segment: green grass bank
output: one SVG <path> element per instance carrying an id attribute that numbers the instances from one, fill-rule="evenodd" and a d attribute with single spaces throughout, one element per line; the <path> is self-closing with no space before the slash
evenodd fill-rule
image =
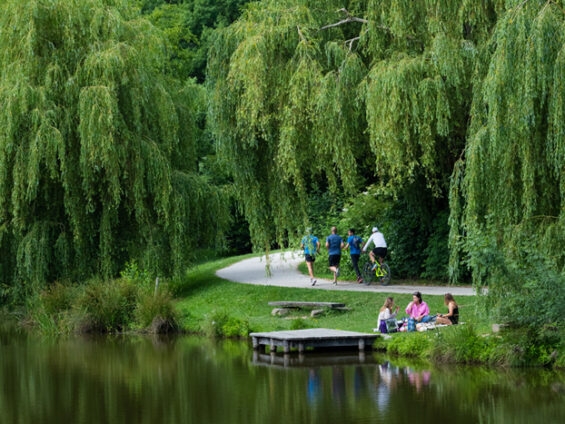
<path id="1" fill-rule="evenodd" d="M 399 316 L 405 316 L 404 308 L 411 300 L 411 294 L 398 294 L 334 291 L 306 288 L 291 288 L 238 284 L 221 279 L 214 274 L 217 270 L 255 255 L 246 255 L 208 261 L 189 269 L 182 278 L 175 280 L 162 280 L 156 292 L 154 280 L 133 264 L 123 271 L 121 278 L 108 281 L 94 279 L 81 284 L 55 283 L 33 293 L 17 316 L 21 322 L 43 334 L 56 335 L 75 333 L 180 332 L 204 334 L 214 337 L 235 337 L 246 338 L 250 332 L 320 327 L 365 332 L 371 332 L 377 325 L 378 312 L 387 296 L 392 296 L 401 309 Z M 490 334 L 491 324 L 479 297 L 459 297 L 459 302 L 462 325 L 423 333 L 399 333 L 386 340 L 381 339 L 374 345 L 377 349 L 391 354 L 448 363 L 477 363 L 507 366 L 548 366 L 565 367 L 565 335 L 562 329 L 548 326 L 535 331 L 524 328 L 509 329 L 497 334 Z M 285 317 L 271 315 L 272 308 L 268 301 L 300 301 L 341 302 L 347 305 L 349 311 L 329 311 L 319 317 L 311 318 L 308 311 L 297 311 Z M 442 296 L 423 296 L 432 313 L 446 312 Z"/>
<path id="2" fill-rule="evenodd" d="M 177 297 L 176 308 L 179 318 L 179 325 L 182 330 L 220 337 L 246 337 L 251 332 L 319 327 L 366 332 L 370 332 L 376 327 L 378 311 L 387 296 L 392 296 L 401 308 L 399 316 L 404 316 L 404 309 L 411 299 L 411 295 L 378 293 L 326 291 L 327 290 L 259 286 L 235 283 L 224 280 L 214 275 L 217 270 L 251 256 L 247 255 L 208 262 L 188 271 L 184 279 L 175 283 L 172 289 Z M 387 340 L 379 340 L 374 347 L 395 355 L 415 357 L 445 363 L 477 363 L 505 366 L 565 366 L 565 336 L 562 330 L 548 327 L 534 333 L 524 329 L 510 329 L 497 334 L 490 334 L 491 324 L 481 305 L 481 299 L 476 297 L 462 297 L 457 299 L 460 305 L 461 320 L 467 324 L 425 333 L 400 333 Z M 345 303 L 350 311 L 330 311 L 318 318 L 310 318 L 305 311 L 298 311 L 289 316 L 277 317 L 271 315 L 272 308 L 267 302 L 280 300 L 299 301 L 329 301 Z M 442 296 L 423 296 L 432 313 L 445 312 Z"/>

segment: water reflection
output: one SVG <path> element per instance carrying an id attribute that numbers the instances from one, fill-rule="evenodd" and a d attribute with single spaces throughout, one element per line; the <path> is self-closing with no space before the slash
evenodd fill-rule
<path id="1" fill-rule="evenodd" d="M 124 422 L 149 423 L 261 423 L 265 422 L 316 423 L 404 423 L 416 420 L 420 423 L 444 421 L 463 423 L 490 422 L 565 422 L 565 378 L 564 374 L 541 370 L 515 371 L 468 367 L 432 367 L 428 364 L 388 358 L 369 353 L 364 357 L 354 354 L 257 355 L 253 353 L 248 343 L 232 341 L 219 342 L 197 337 L 163 338 L 127 337 L 55 340 L 45 340 L 23 335 L 0 333 L 0 423 L 119 423 Z"/>

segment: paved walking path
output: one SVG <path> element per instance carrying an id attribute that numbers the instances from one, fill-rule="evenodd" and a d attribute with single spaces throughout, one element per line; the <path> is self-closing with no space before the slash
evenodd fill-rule
<path id="1" fill-rule="evenodd" d="M 217 271 L 216 275 L 224 279 L 235 282 L 248 284 L 300 288 L 311 288 L 315 289 L 393 293 L 412 293 L 417 290 L 426 295 L 442 295 L 449 292 L 456 296 L 471 296 L 475 294 L 474 290 L 470 287 L 452 286 L 431 286 L 397 285 L 393 284 L 388 286 L 373 285 L 367 286 L 353 282 L 339 281 L 337 286 L 328 280 L 320 279 L 313 288 L 310 284 L 310 278 L 304 275 L 298 271 L 298 264 L 304 260 L 302 254 L 293 252 L 270 254 L 270 277 L 266 272 L 266 261 L 265 256 L 246 259 Z M 315 266 L 323 266 L 327 264 L 317 264 Z"/>

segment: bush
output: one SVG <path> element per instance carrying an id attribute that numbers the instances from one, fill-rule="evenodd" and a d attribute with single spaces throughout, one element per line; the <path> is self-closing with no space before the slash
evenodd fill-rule
<path id="1" fill-rule="evenodd" d="M 39 296 L 39 300 L 43 310 L 50 315 L 59 313 L 70 309 L 73 301 L 76 296 L 76 288 L 74 287 L 58 282 L 41 291 Z"/>
<path id="2" fill-rule="evenodd" d="M 234 317 L 230 317 L 226 312 L 215 312 L 210 318 L 204 328 L 206 334 L 215 337 L 247 337 L 250 331 L 248 321 L 239 319 Z"/>
<path id="3" fill-rule="evenodd" d="M 171 293 L 165 287 L 160 287 L 158 292 L 155 295 L 152 290 L 140 290 L 135 311 L 136 323 L 144 327 L 149 327 L 154 321 L 156 317 L 168 323 L 170 327 L 175 328 L 178 321 L 178 318 L 173 306 L 172 297 Z"/>
<path id="4" fill-rule="evenodd" d="M 447 218 L 448 214 L 446 210 L 423 210 L 419 202 L 410 199 L 417 198 L 408 190 L 396 200 L 381 194 L 375 186 L 369 186 L 367 191 L 356 196 L 346 203 L 341 211 L 337 221 L 338 228 L 342 235 L 346 234 L 347 230 L 352 227 L 356 229 L 356 233 L 366 242 L 371 234 L 371 228 L 376 225 L 383 233 L 389 247 L 388 262 L 395 276 L 400 278 L 417 277 L 440 279 L 447 279 L 447 265 L 449 254 L 447 248 L 448 226 Z M 324 230 L 329 233 L 329 226 Z"/>
<path id="5" fill-rule="evenodd" d="M 483 247 L 477 249 L 474 255 L 469 261 L 470 265 L 476 269 L 475 276 L 477 282 L 488 282 L 489 290 L 486 305 L 487 310 L 491 312 L 494 318 L 515 327 L 529 328 L 535 331 L 547 325 L 555 325 L 561 328 L 565 323 L 565 305 L 562 300 L 565 296 L 565 276 L 555 270 L 551 265 L 546 263 L 540 255 L 526 246 L 517 246 L 516 249 L 521 253 L 520 257 L 506 256 L 496 248 L 493 241 L 486 240 Z"/>
<path id="6" fill-rule="evenodd" d="M 121 331 L 125 329 L 133 322 L 133 318 L 136 305 L 137 289 L 135 285 L 129 281 L 124 279 L 107 281 L 95 280 L 88 283 L 84 290 L 77 300 L 77 309 L 85 314 L 84 319 L 81 323 L 78 329 L 79 332 L 110 332 Z"/>
<path id="7" fill-rule="evenodd" d="M 437 332 L 430 354 L 430 358 L 437 362 L 460 363 L 469 363 L 490 362 L 492 354 L 491 350 L 492 346 L 491 339 L 479 336 L 471 325 L 459 325 L 444 328 Z"/>
<path id="8" fill-rule="evenodd" d="M 387 352 L 404 356 L 427 357 L 433 345 L 433 343 L 431 335 L 427 333 L 401 333 L 394 336 L 387 345 Z"/>

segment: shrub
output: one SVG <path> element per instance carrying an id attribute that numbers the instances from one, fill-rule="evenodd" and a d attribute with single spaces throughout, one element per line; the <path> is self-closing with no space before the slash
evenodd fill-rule
<path id="1" fill-rule="evenodd" d="M 433 344 L 431 335 L 427 333 L 401 333 L 394 336 L 388 344 L 387 347 L 387 352 L 407 356 L 426 357 L 431 349 Z"/>
<path id="2" fill-rule="evenodd" d="M 158 292 L 156 294 L 151 290 L 140 290 L 137 301 L 135 312 L 136 323 L 144 327 L 148 327 L 153 323 L 155 318 L 159 318 L 168 323 L 171 327 L 175 327 L 178 321 L 176 313 L 174 309 L 171 293 L 164 287 L 160 287 Z"/>
<path id="3" fill-rule="evenodd" d="M 437 362 L 472 363 L 485 362 L 489 362 L 491 355 L 491 348 L 492 344 L 489 339 L 479 336 L 471 325 L 458 325 L 442 329 L 435 333 L 435 339 L 430 353 L 430 357 Z"/>
<path id="4" fill-rule="evenodd" d="M 76 288 L 74 287 L 58 282 L 41 291 L 39 296 L 39 300 L 44 311 L 48 314 L 56 314 L 71 308 L 73 300 L 76 295 Z"/>
<path id="5" fill-rule="evenodd" d="M 516 246 L 521 253 L 520 258 L 506 256 L 494 247 L 492 241 L 476 253 L 470 264 L 478 268 L 476 263 L 483 264 L 483 273 L 477 277 L 481 280 L 489 283 L 489 292 L 485 306 L 492 312 L 496 319 L 516 327 L 526 327 L 536 331 L 548 324 L 562 326 L 565 322 L 565 306 L 562 301 L 565 296 L 565 276 L 554 270 L 551 265 L 547 264 L 539 254 L 530 250 L 527 246 Z"/>
<path id="6" fill-rule="evenodd" d="M 246 337 L 250 331 L 248 321 L 229 316 L 226 312 L 215 312 L 210 318 L 204 328 L 206 334 L 216 337 Z"/>
<path id="7" fill-rule="evenodd" d="M 95 280 L 88 283 L 77 300 L 77 309 L 86 315 L 77 330 L 80 332 L 89 332 L 93 331 L 108 332 L 121 331 L 126 329 L 132 323 L 136 303 L 137 293 L 136 286 L 129 281 L 124 279 L 107 281 Z"/>

